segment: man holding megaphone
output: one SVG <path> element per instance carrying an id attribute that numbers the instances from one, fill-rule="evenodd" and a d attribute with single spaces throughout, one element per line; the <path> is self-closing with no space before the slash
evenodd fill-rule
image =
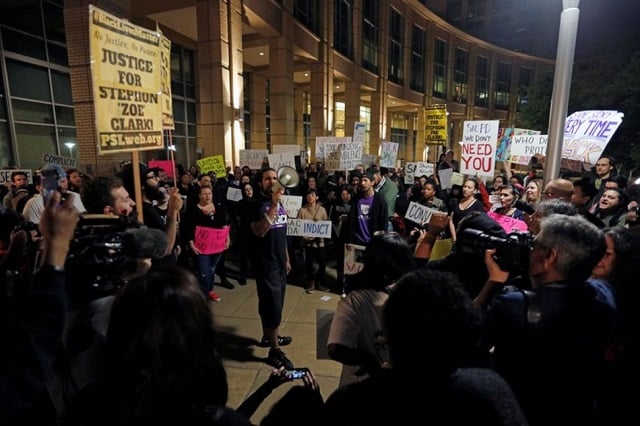
<path id="1" fill-rule="evenodd" d="M 263 332 L 260 346 L 270 347 L 267 363 L 277 368 L 284 367 L 291 370 L 294 366 L 282 350 L 281 346 L 291 344 L 292 338 L 288 336 L 280 336 L 279 332 L 285 295 L 287 275 L 291 269 L 287 246 L 287 213 L 281 202 L 285 186 L 289 187 L 290 181 L 280 178 L 283 174 L 272 168 L 262 169 L 258 176 L 258 195 L 255 203 L 251 204 L 248 214 L 251 233 L 249 246 L 251 253 L 252 264 L 255 270 L 258 298 L 258 306 Z"/>

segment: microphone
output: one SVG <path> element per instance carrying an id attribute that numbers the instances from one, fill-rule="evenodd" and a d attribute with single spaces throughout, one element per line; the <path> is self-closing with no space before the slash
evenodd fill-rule
<path id="1" fill-rule="evenodd" d="M 135 258 L 146 258 L 159 259 L 164 257 L 168 242 L 168 237 L 163 231 L 152 228 L 129 228 L 122 232 L 125 243 L 125 253 L 128 257 Z"/>

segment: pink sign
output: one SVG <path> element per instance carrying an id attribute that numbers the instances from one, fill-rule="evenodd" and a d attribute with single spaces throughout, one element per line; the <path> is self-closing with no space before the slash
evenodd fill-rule
<path id="1" fill-rule="evenodd" d="M 215 254 L 220 253 L 225 250 L 226 242 L 229 235 L 229 225 L 222 228 L 213 228 L 196 226 L 195 230 L 194 243 L 195 247 L 199 250 L 201 254 Z"/>
<path id="2" fill-rule="evenodd" d="M 505 231 L 509 233 L 516 231 L 528 231 L 528 225 L 524 221 L 517 219 L 508 216 L 493 212 L 486 213 L 497 222 L 498 222 Z"/>
<path id="3" fill-rule="evenodd" d="M 151 168 L 159 167 L 163 169 L 166 173 L 168 177 L 173 178 L 174 174 L 175 166 L 174 166 L 172 161 L 168 160 L 152 160 L 148 161 L 148 167 Z"/>

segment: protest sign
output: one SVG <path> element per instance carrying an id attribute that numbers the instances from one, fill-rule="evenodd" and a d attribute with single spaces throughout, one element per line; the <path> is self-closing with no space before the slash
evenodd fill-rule
<path id="1" fill-rule="evenodd" d="M 528 225 L 524 221 L 494 212 L 488 212 L 487 214 L 492 218 L 508 233 L 515 231 L 528 231 Z"/>
<path id="2" fill-rule="evenodd" d="M 296 167 L 295 162 L 295 154 L 292 152 L 281 152 L 279 153 L 269 154 L 268 157 L 269 166 L 277 170 L 283 166 L 289 166 L 294 168 Z"/>
<path id="3" fill-rule="evenodd" d="M 225 248 L 227 239 L 229 235 L 229 225 L 222 228 L 213 228 L 197 226 L 195 227 L 194 244 L 201 254 L 205 255 L 221 253 Z"/>
<path id="4" fill-rule="evenodd" d="M 613 135 L 622 122 L 623 117 L 623 113 L 610 110 L 589 110 L 576 112 L 567 117 L 564 130 L 564 140 L 562 152 L 562 158 L 578 161 L 591 165 L 595 164 L 607 145 Z"/>
<path id="5" fill-rule="evenodd" d="M 72 168 L 76 168 L 76 159 L 68 157 L 54 155 L 52 154 L 43 154 L 42 162 L 48 164 L 56 164 L 60 166 L 64 169 Z"/>
<path id="6" fill-rule="evenodd" d="M 452 181 L 453 169 L 449 168 L 448 169 L 444 169 L 438 170 L 438 174 L 440 181 L 440 185 L 442 189 L 450 189 L 453 183 L 450 181 Z"/>
<path id="7" fill-rule="evenodd" d="M 381 141 L 380 167 L 386 167 L 393 168 L 396 166 L 396 162 L 398 153 L 399 143 L 394 142 Z"/>
<path id="8" fill-rule="evenodd" d="M 157 28 L 156 29 L 161 36 L 159 53 L 160 53 L 160 71 L 162 100 L 161 104 L 163 129 L 171 130 L 175 129 L 172 107 L 171 78 L 171 41 L 161 32 L 156 24 Z"/>
<path id="9" fill-rule="evenodd" d="M 404 218 L 413 222 L 419 225 L 428 224 L 434 212 L 438 212 L 438 210 L 427 207 L 413 201 L 410 201 L 409 205 L 405 214 Z"/>
<path id="10" fill-rule="evenodd" d="M 29 184 L 33 184 L 33 171 L 26 169 L 2 169 L 0 172 L 0 185 L 5 184 L 11 184 L 12 180 L 11 179 L 11 174 L 14 172 L 23 172 L 27 176 L 27 180 Z"/>
<path id="11" fill-rule="evenodd" d="M 362 157 L 362 164 L 367 168 L 371 166 L 376 164 L 377 160 L 377 155 L 373 154 L 363 154 Z"/>
<path id="12" fill-rule="evenodd" d="M 312 237 L 331 238 L 331 221 L 318 220 L 318 221 L 303 219 L 299 219 L 288 219 L 287 224 L 287 236 Z"/>
<path id="13" fill-rule="evenodd" d="M 268 150 L 252 149 L 246 149 L 242 150 L 239 150 L 239 163 L 240 167 L 247 166 L 253 170 L 258 170 L 262 169 L 263 164 L 269 153 Z"/>
<path id="14" fill-rule="evenodd" d="M 412 185 L 414 183 L 415 171 L 417 166 L 417 162 L 408 162 L 405 164 L 404 177 L 404 183 L 408 185 Z"/>
<path id="15" fill-rule="evenodd" d="M 464 174 L 471 175 L 493 176 L 495 168 L 495 154 L 499 123 L 498 119 L 489 121 L 465 121 L 463 129 L 462 152 L 461 157 L 460 172 Z"/>
<path id="16" fill-rule="evenodd" d="M 289 218 L 296 218 L 300 209 L 302 205 L 303 198 L 302 196 L 288 195 L 283 195 L 281 199 L 281 203 L 285 209 Z"/>
<path id="17" fill-rule="evenodd" d="M 447 115 L 446 106 L 432 106 L 424 108 L 425 134 L 425 144 L 429 144 L 446 145 L 448 135 L 447 132 Z"/>
<path id="18" fill-rule="evenodd" d="M 161 168 L 166 172 L 167 176 L 168 177 L 173 178 L 175 168 L 173 162 L 169 160 L 149 160 L 148 162 L 148 166 L 149 168 L 153 168 L 157 167 Z"/>
<path id="19" fill-rule="evenodd" d="M 227 200 L 232 201 L 237 201 L 235 202 L 242 200 L 242 191 L 240 188 L 230 187 L 232 186 L 228 187 L 226 196 Z"/>
<path id="20" fill-rule="evenodd" d="M 529 163 L 531 157 L 537 154 L 546 155 L 547 143 L 547 135 L 526 135 L 513 135 L 511 139 L 511 162 L 517 164 L 525 165 Z"/>
<path id="21" fill-rule="evenodd" d="M 226 168 L 223 157 L 222 155 L 214 155 L 197 160 L 197 164 L 199 167 L 201 173 L 207 173 L 211 171 L 215 173 L 217 177 L 226 177 Z"/>
<path id="22" fill-rule="evenodd" d="M 123 152 L 158 149 L 163 149 L 163 110 L 161 102 L 162 93 L 161 38 L 158 33 L 136 25 L 89 5 L 89 45 L 95 115 L 99 153 Z"/>

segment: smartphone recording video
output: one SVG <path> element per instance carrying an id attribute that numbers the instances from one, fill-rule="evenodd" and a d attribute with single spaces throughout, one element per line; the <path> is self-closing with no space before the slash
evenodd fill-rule
<path id="1" fill-rule="evenodd" d="M 48 169 L 50 170 L 41 170 L 41 178 L 42 192 L 44 200 L 45 205 L 48 205 L 50 199 L 54 191 L 59 191 L 59 182 L 60 178 L 59 173 L 55 170 Z"/>
<path id="2" fill-rule="evenodd" d="M 286 371 L 287 376 L 291 379 L 301 379 L 309 372 L 309 368 L 293 368 L 295 369 L 287 370 L 287 373 Z"/>

